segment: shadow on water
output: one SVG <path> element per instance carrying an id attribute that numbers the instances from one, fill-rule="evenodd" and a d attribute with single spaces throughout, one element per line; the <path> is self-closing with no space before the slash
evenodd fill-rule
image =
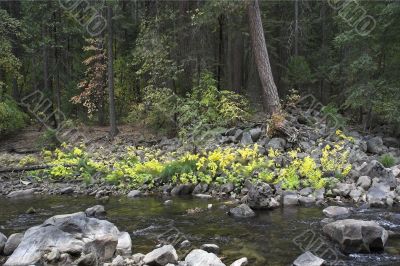
<path id="1" fill-rule="evenodd" d="M 255 266 L 274 265 L 290 265 L 302 253 L 299 243 L 304 247 L 310 245 L 312 241 L 322 241 L 334 249 L 334 245 L 322 236 L 319 221 L 324 218 L 320 208 L 287 208 L 270 211 L 258 211 L 256 217 L 248 219 L 237 219 L 226 215 L 228 209 L 222 201 L 187 198 L 174 198 L 172 205 L 163 205 L 163 199 L 154 197 L 134 199 L 120 198 L 112 198 L 106 202 L 99 202 L 92 197 L 45 196 L 28 199 L 13 200 L 0 198 L 0 231 L 7 235 L 16 232 L 21 232 L 34 225 L 40 224 L 47 218 L 54 215 L 77 212 L 97 204 L 103 204 L 107 211 L 107 219 L 114 223 L 120 230 L 129 232 L 132 238 L 135 253 L 139 252 L 146 253 L 153 249 L 159 242 L 167 242 L 180 243 L 187 238 L 192 244 L 189 248 L 179 248 L 179 244 L 175 245 L 181 257 L 190 249 L 196 248 L 205 243 L 214 243 L 219 245 L 222 251 L 220 255 L 228 266 L 233 260 L 246 256 L 250 259 L 250 264 Z M 344 256 L 337 252 L 338 258 L 344 260 L 346 265 L 400 265 L 400 247 L 399 240 L 390 240 L 384 254 L 372 255 L 356 255 Z M 377 212 L 357 214 L 358 218 L 385 217 Z M 396 225 L 380 218 L 380 224 L 385 227 L 391 226 L 390 230 L 399 230 Z M 192 214 L 187 214 L 186 209 L 201 208 L 200 212 Z M 32 207 L 37 211 L 33 214 L 27 214 L 26 211 Z M 312 239 L 307 238 L 306 232 L 315 232 Z M 212 210 L 206 210 L 209 203 L 213 204 Z"/>

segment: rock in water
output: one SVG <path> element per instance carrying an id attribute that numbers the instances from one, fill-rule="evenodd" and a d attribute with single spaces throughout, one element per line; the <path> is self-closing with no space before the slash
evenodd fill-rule
<path id="1" fill-rule="evenodd" d="M 320 266 L 325 264 L 325 260 L 322 259 L 312 254 L 311 252 L 307 251 L 298 257 L 293 263 L 294 266 Z"/>
<path id="2" fill-rule="evenodd" d="M 186 256 L 185 261 L 187 264 L 187 266 L 225 266 L 225 265 L 215 254 L 206 252 L 206 251 L 200 249 L 196 249 L 192 251 Z"/>
<path id="3" fill-rule="evenodd" d="M 344 218 L 350 215 L 350 213 L 349 209 L 345 207 L 335 206 L 329 206 L 323 210 L 323 212 L 327 217 L 331 218 L 335 218 L 340 217 Z"/>
<path id="4" fill-rule="evenodd" d="M 388 238 L 388 232 L 375 222 L 350 219 L 346 219 L 333 222 L 328 224 L 323 227 L 323 232 L 339 244 L 342 251 L 346 253 L 362 253 L 379 252 L 384 250 L 384 247 Z"/>
<path id="5" fill-rule="evenodd" d="M 235 217 L 245 218 L 247 217 L 251 217 L 255 216 L 255 214 L 253 210 L 247 205 L 246 204 L 242 204 L 234 208 L 232 208 L 229 212 L 229 214 Z"/>
<path id="6" fill-rule="evenodd" d="M 257 185 L 249 184 L 248 189 L 247 199 L 246 201 L 248 205 L 252 208 L 257 209 L 272 209 L 278 207 L 279 205 L 273 197 L 273 193 L 272 189 L 268 184 L 261 182 L 260 181 Z"/>
<path id="7" fill-rule="evenodd" d="M 17 248 L 20 244 L 23 236 L 25 234 L 21 233 L 17 233 L 10 235 L 6 242 L 4 247 L 3 252 L 7 256 L 12 254 Z"/>
<path id="8" fill-rule="evenodd" d="M 87 217 L 84 212 L 79 212 L 74 214 L 58 215 L 54 216 L 48 219 L 42 224 L 28 229 L 23 236 L 22 240 L 18 247 L 8 259 L 4 265 L 31 265 L 39 262 L 46 251 L 56 248 L 62 253 L 72 254 L 78 257 L 81 253 L 94 255 L 97 261 L 102 261 L 110 259 L 114 254 L 117 246 L 119 231 L 113 224 L 107 221 L 94 218 Z"/>
<path id="9" fill-rule="evenodd" d="M 385 184 L 379 183 L 377 183 L 370 188 L 367 193 L 367 200 L 371 207 L 384 207 L 390 192 L 390 186 Z"/>
<path id="10" fill-rule="evenodd" d="M 159 265 L 163 266 L 168 264 L 169 263 L 176 264 L 178 259 L 178 255 L 177 255 L 176 251 L 172 245 L 164 245 L 163 247 L 159 248 L 156 249 L 145 255 L 144 259 L 143 260 L 145 264 L 159 266 Z"/>
<path id="11" fill-rule="evenodd" d="M 239 259 L 233 262 L 230 266 L 244 266 L 248 265 L 248 260 L 245 256 L 244 258 Z"/>
<path id="12" fill-rule="evenodd" d="M 106 212 L 104 206 L 100 205 L 95 205 L 95 206 L 88 208 L 85 210 L 85 214 L 89 217 L 101 218 L 105 216 L 106 214 Z"/>
<path id="13" fill-rule="evenodd" d="M 3 234 L 0 232 L 0 254 L 4 253 L 3 252 L 4 247 L 7 241 L 7 237 Z"/>
<path id="14" fill-rule="evenodd" d="M 141 191 L 137 190 L 133 190 L 129 192 L 127 196 L 129 198 L 136 198 L 141 196 Z"/>
<path id="15" fill-rule="evenodd" d="M 35 191 L 32 187 L 31 189 L 19 190 L 11 192 L 6 196 L 9 198 L 13 198 L 28 197 L 33 195 Z"/>
<path id="16" fill-rule="evenodd" d="M 125 232 L 121 232 L 118 237 L 118 243 L 116 249 L 118 254 L 123 255 L 130 255 L 132 252 L 132 242 L 129 233 Z"/>
<path id="17" fill-rule="evenodd" d="M 204 244 L 199 248 L 201 249 L 208 252 L 216 254 L 218 254 L 220 250 L 220 247 L 218 245 L 214 244 Z"/>

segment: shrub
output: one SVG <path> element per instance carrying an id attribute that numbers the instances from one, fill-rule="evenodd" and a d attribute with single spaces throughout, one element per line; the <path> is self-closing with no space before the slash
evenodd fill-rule
<path id="1" fill-rule="evenodd" d="M 379 158 L 379 162 L 387 168 L 394 166 L 396 164 L 396 160 L 392 155 L 388 154 L 384 154 Z"/>
<path id="2" fill-rule="evenodd" d="M 26 123 L 28 119 L 28 116 L 23 112 L 22 112 L 14 101 L 7 99 L 5 100 L 0 102 L 0 136 L 3 135 L 8 135 L 17 131 L 26 126 Z"/>

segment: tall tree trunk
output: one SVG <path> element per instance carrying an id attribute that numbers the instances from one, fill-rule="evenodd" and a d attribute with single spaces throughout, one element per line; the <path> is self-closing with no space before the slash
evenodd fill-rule
<path id="1" fill-rule="evenodd" d="M 252 48 L 254 55 L 259 75 L 261 81 L 264 101 L 263 100 L 264 106 L 268 111 L 271 114 L 279 112 L 281 108 L 277 89 L 273 77 L 268 54 L 262 23 L 259 5 L 257 0 L 250 0 L 248 7 L 248 16 L 250 29 L 250 33 Z"/>
<path id="2" fill-rule="evenodd" d="M 109 108 L 110 130 L 110 137 L 113 138 L 119 133 L 116 123 L 115 98 L 114 100 L 114 84 L 113 61 L 113 29 L 112 20 L 113 14 L 112 5 L 108 3 L 107 8 L 107 19 L 108 25 L 107 23 L 108 33 L 108 84 L 109 104 Z"/>

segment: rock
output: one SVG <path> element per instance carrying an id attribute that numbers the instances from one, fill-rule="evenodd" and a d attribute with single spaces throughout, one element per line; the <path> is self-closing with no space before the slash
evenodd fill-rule
<path id="1" fill-rule="evenodd" d="M 399 148 L 400 146 L 400 140 L 398 138 L 390 137 L 385 137 L 381 140 L 383 140 L 383 143 L 385 146 Z"/>
<path id="2" fill-rule="evenodd" d="M 243 130 L 239 129 L 237 129 L 233 137 L 233 141 L 236 143 L 240 141 L 243 135 Z"/>
<path id="3" fill-rule="evenodd" d="M 26 212 L 26 214 L 32 214 L 36 213 L 36 210 L 32 207 L 30 207 Z"/>
<path id="4" fill-rule="evenodd" d="M 248 145 L 253 144 L 253 141 L 250 133 L 248 132 L 244 132 L 241 139 L 240 143 L 243 145 Z"/>
<path id="5" fill-rule="evenodd" d="M 233 262 L 230 266 L 243 266 L 248 265 L 248 259 L 245 257 L 242 258 L 237 260 Z"/>
<path id="6" fill-rule="evenodd" d="M 306 188 L 304 188 L 299 191 L 299 194 L 302 196 L 306 196 L 310 195 L 313 191 L 312 188 L 308 187 Z"/>
<path id="7" fill-rule="evenodd" d="M 385 205 L 386 199 L 389 195 L 390 191 L 390 186 L 386 184 L 380 183 L 376 183 L 378 184 L 375 184 L 368 190 L 367 195 L 367 200 L 371 207 L 382 207 Z"/>
<path id="8" fill-rule="evenodd" d="M 96 255 L 92 253 L 88 253 L 90 254 L 82 254 L 82 255 L 74 264 L 78 265 L 79 266 L 95 266 L 99 265 Z"/>
<path id="9" fill-rule="evenodd" d="M 53 263 L 58 261 L 60 259 L 61 255 L 60 251 L 58 249 L 54 248 L 52 248 L 50 252 L 50 253 L 47 254 L 47 259 L 49 262 L 53 262 Z"/>
<path id="10" fill-rule="evenodd" d="M 300 198 L 299 196 L 299 201 L 300 205 L 305 206 L 310 206 L 315 204 L 316 200 L 314 196 L 310 196 L 306 197 L 305 196 L 301 196 Z"/>
<path id="11" fill-rule="evenodd" d="M 191 242 L 189 240 L 185 240 L 181 242 L 179 246 L 181 248 L 186 248 L 190 246 L 191 246 Z"/>
<path id="12" fill-rule="evenodd" d="M 212 196 L 207 194 L 196 194 L 193 196 L 201 199 L 212 199 Z"/>
<path id="13" fill-rule="evenodd" d="M 102 218 L 106 215 L 106 212 L 104 206 L 100 205 L 95 205 L 95 206 L 88 208 L 85 210 L 85 214 L 89 217 Z"/>
<path id="14" fill-rule="evenodd" d="M 118 236 L 118 243 L 116 249 L 117 254 L 124 255 L 130 255 L 132 252 L 132 241 L 130 236 L 129 233 L 125 232 L 120 232 Z"/>
<path id="15" fill-rule="evenodd" d="M 11 192 L 6 196 L 9 198 L 16 198 L 25 197 L 29 197 L 33 195 L 35 191 L 35 189 L 31 188 L 32 189 L 19 190 Z"/>
<path id="16" fill-rule="evenodd" d="M 336 187 L 333 190 L 334 195 L 339 195 L 343 197 L 345 197 L 349 195 L 351 191 L 354 187 L 354 185 L 353 184 L 341 183 L 337 183 Z"/>
<path id="17" fill-rule="evenodd" d="M 7 242 L 6 242 L 4 247 L 3 252 L 7 256 L 12 254 L 17 248 L 20 244 L 24 234 L 22 233 L 14 233 L 8 237 Z"/>
<path id="18" fill-rule="evenodd" d="M 317 201 L 318 200 L 324 200 L 325 188 L 323 188 L 321 189 L 315 190 L 314 195 Z"/>
<path id="19" fill-rule="evenodd" d="M 247 205 L 246 204 L 242 204 L 234 208 L 230 209 L 229 214 L 235 217 L 245 218 L 247 217 L 251 217 L 255 216 L 255 214 L 253 210 Z"/>
<path id="20" fill-rule="evenodd" d="M 185 261 L 187 264 L 187 266 L 226 266 L 222 262 L 215 254 L 206 252 L 206 251 L 200 249 L 196 249 L 192 251 L 186 256 Z"/>
<path id="21" fill-rule="evenodd" d="M 360 176 L 358 179 L 356 184 L 365 190 L 368 190 L 371 185 L 371 178 L 368 176 Z"/>
<path id="22" fill-rule="evenodd" d="M 367 141 L 367 151 L 374 154 L 379 154 L 382 152 L 383 146 L 383 141 L 381 137 L 377 136 L 377 137 L 372 138 Z"/>
<path id="23" fill-rule="evenodd" d="M 329 206 L 323 210 L 323 213 L 329 218 L 344 218 L 349 216 L 350 215 L 350 211 L 349 209 L 345 207 L 335 206 Z"/>
<path id="24" fill-rule="evenodd" d="M 125 265 L 125 263 L 123 257 L 120 255 L 119 255 L 112 260 L 112 264 L 110 265 L 115 266 L 121 266 Z"/>
<path id="25" fill-rule="evenodd" d="M 225 183 L 227 184 L 223 184 L 221 187 L 221 191 L 225 193 L 229 193 L 233 191 L 235 187 L 234 186 L 232 183 Z"/>
<path id="26" fill-rule="evenodd" d="M 207 192 L 208 188 L 208 184 L 204 183 L 200 183 L 196 185 L 192 193 L 193 194 L 205 194 L 203 193 Z"/>
<path id="27" fill-rule="evenodd" d="M 176 252 L 176 251 L 172 245 L 165 245 L 152 251 L 144 256 L 143 261 L 146 264 L 150 265 L 163 266 L 169 263 L 176 264 L 177 264 L 178 256 Z"/>
<path id="28" fill-rule="evenodd" d="M 132 256 L 133 263 L 140 264 L 141 266 L 141 262 L 142 263 L 145 256 L 145 255 L 141 253 L 137 253 L 133 255 Z"/>
<path id="29" fill-rule="evenodd" d="M 179 184 L 172 189 L 171 194 L 173 196 L 183 195 L 187 195 L 191 194 L 194 188 L 195 187 L 191 184 Z"/>
<path id="30" fill-rule="evenodd" d="M 301 255 L 293 262 L 293 266 L 320 266 L 325 264 L 325 260 L 322 259 L 312 254 L 311 252 L 307 251 Z"/>
<path id="31" fill-rule="evenodd" d="M 249 131 L 249 132 L 251 136 L 251 138 L 253 142 L 257 142 L 259 139 L 262 133 L 262 132 L 261 128 L 257 127 L 258 128 L 254 128 Z"/>
<path id="32" fill-rule="evenodd" d="M 369 176 L 371 178 L 378 178 L 381 182 L 389 184 L 392 188 L 396 187 L 397 183 L 396 179 L 391 169 L 385 168 L 379 161 L 375 160 L 374 160 L 369 163 L 365 164 L 361 167 L 360 172 L 363 175 Z"/>
<path id="33" fill-rule="evenodd" d="M 166 200 L 165 202 L 164 200 L 164 205 L 172 205 L 173 201 L 171 200 Z"/>
<path id="34" fill-rule="evenodd" d="M 220 247 L 218 245 L 214 244 L 204 244 L 199 248 L 201 249 L 208 252 L 216 254 L 218 254 L 220 250 Z"/>
<path id="35" fill-rule="evenodd" d="M 131 190 L 127 195 L 128 198 L 133 198 L 140 197 L 142 193 L 141 192 L 140 190 Z"/>
<path id="36" fill-rule="evenodd" d="M 24 234 L 21 242 L 18 247 L 8 259 L 5 265 L 26 265 L 35 264 L 39 262 L 43 256 L 45 251 L 55 247 L 62 253 L 67 253 L 76 256 L 89 253 L 95 257 L 96 261 L 103 261 L 111 259 L 115 252 L 118 241 L 119 230 L 111 223 L 107 221 L 94 218 L 87 217 L 84 212 L 72 213 L 74 214 L 58 215 L 54 216 L 46 220 L 43 224 L 29 228 Z"/>
<path id="37" fill-rule="evenodd" d="M 346 253 L 361 253 L 380 252 L 384 250 L 384 247 L 388 238 L 388 232 L 375 222 L 350 219 L 346 219 L 333 222 L 328 224 L 323 227 L 323 232 L 333 240 L 339 244 L 342 251 Z"/>
<path id="38" fill-rule="evenodd" d="M 286 206 L 291 206 L 298 205 L 299 203 L 299 198 L 297 194 L 288 194 L 283 196 L 283 205 Z"/>
<path id="39" fill-rule="evenodd" d="M 363 190 L 359 188 L 355 189 L 353 189 L 350 193 L 350 197 L 352 198 L 354 202 L 358 202 L 363 193 Z"/>
<path id="40" fill-rule="evenodd" d="M 272 148 L 273 149 L 283 151 L 286 145 L 286 140 L 282 138 L 272 138 L 268 143 L 266 147 L 268 149 Z"/>
<path id="41" fill-rule="evenodd" d="M 325 226 L 327 224 L 331 223 L 335 221 L 333 218 L 325 218 L 321 220 L 320 223 L 321 226 Z"/>
<path id="42" fill-rule="evenodd" d="M 4 249 L 4 247 L 7 241 L 7 237 L 3 234 L 0 232 L 0 254 L 2 254 Z"/>
<path id="43" fill-rule="evenodd" d="M 247 185 L 248 191 L 246 199 L 246 203 L 252 208 L 257 209 L 270 209 L 275 208 L 279 206 L 279 204 L 273 197 L 273 192 L 271 188 L 268 184 L 261 182 L 255 185 L 249 182 Z"/>
<path id="44" fill-rule="evenodd" d="M 72 194 L 74 191 L 75 190 L 71 187 L 64 187 L 66 188 L 62 188 L 60 191 L 60 194 L 66 194 L 64 195 Z"/>

